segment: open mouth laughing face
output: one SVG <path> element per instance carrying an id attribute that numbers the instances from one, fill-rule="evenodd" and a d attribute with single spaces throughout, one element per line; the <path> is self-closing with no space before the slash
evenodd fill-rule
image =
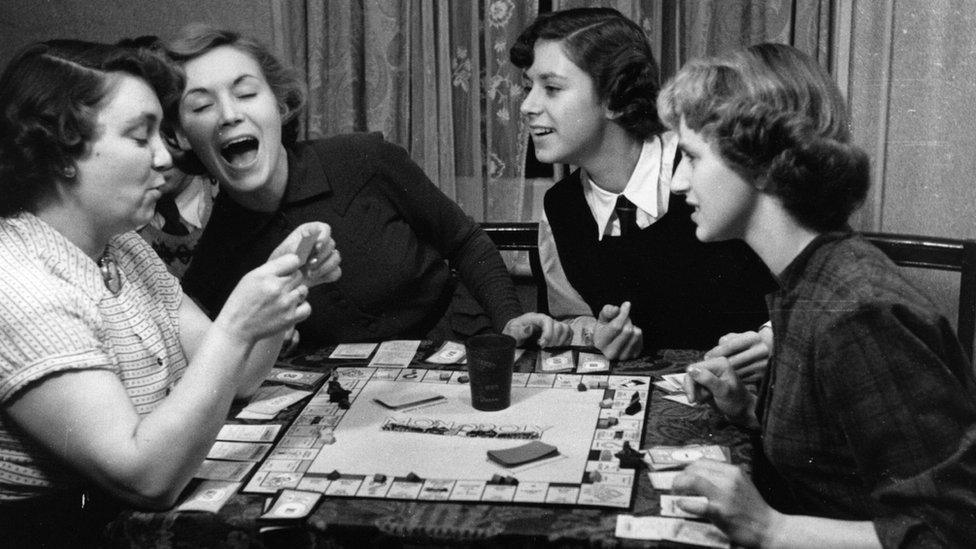
<path id="1" fill-rule="evenodd" d="M 181 145 L 192 149 L 214 177 L 231 193 L 241 195 L 262 191 L 279 178 L 286 160 L 281 140 L 281 116 L 276 98 L 258 62 L 248 54 L 231 46 L 220 46 L 186 62 L 184 68 L 186 75 L 186 88 L 180 102 L 180 125 Z"/>

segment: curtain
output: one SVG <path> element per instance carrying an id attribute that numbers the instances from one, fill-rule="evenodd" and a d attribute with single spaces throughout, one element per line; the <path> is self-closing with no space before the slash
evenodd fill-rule
<path id="1" fill-rule="evenodd" d="M 352 131 L 381 131 L 388 140 L 403 146 L 440 189 L 478 221 L 518 220 L 523 209 L 523 177 L 527 135 L 518 111 L 521 95 L 521 74 L 508 61 L 508 50 L 516 35 L 536 17 L 537 2 L 504 0 L 355 0 L 326 2 L 309 0 L 291 2 L 272 0 L 275 46 L 280 55 L 307 75 L 310 102 L 303 123 L 304 136 L 314 138 Z"/>

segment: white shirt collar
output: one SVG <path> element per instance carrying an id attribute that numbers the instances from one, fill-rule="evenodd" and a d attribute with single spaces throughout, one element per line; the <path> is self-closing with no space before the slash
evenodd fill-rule
<path id="1" fill-rule="evenodd" d="M 638 227 L 645 229 L 666 214 L 670 195 L 670 182 L 677 143 L 676 135 L 672 132 L 667 132 L 659 136 L 655 136 L 644 143 L 637 163 L 622 194 L 637 207 L 636 218 Z M 581 169 L 581 180 L 585 199 L 596 222 L 599 241 L 606 235 L 616 236 L 620 234 L 619 223 L 614 213 L 614 209 L 618 194 L 609 192 L 594 184 L 586 172 Z"/>

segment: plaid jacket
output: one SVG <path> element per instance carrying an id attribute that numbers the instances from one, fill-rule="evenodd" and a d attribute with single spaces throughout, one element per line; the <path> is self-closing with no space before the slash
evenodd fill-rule
<path id="1" fill-rule="evenodd" d="M 762 388 L 757 412 L 761 426 L 761 452 L 756 465 L 756 483 L 769 502 L 780 511 L 851 520 L 872 520 L 884 546 L 976 546 L 976 382 L 971 368 L 949 323 L 881 251 L 851 233 L 829 233 L 815 239 L 780 276 L 781 289 L 768 298 L 776 342 L 770 369 Z"/>

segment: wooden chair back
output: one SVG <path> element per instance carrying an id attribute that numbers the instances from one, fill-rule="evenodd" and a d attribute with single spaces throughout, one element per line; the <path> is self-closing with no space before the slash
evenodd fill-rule
<path id="1" fill-rule="evenodd" d="M 880 249 L 899 266 L 960 272 L 957 331 L 959 339 L 967 355 L 972 359 L 974 339 L 976 332 L 976 240 L 943 238 L 912 235 L 877 233 L 862 233 L 866 238 Z"/>
<path id="2" fill-rule="evenodd" d="M 491 223 L 482 223 L 481 227 L 488 235 L 499 250 L 518 251 L 527 251 L 530 269 L 529 281 L 535 286 L 537 307 L 538 312 L 548 313 L 547 288 L 538 250 L 538 223 L 530 222 L 495 222 Z"/>

